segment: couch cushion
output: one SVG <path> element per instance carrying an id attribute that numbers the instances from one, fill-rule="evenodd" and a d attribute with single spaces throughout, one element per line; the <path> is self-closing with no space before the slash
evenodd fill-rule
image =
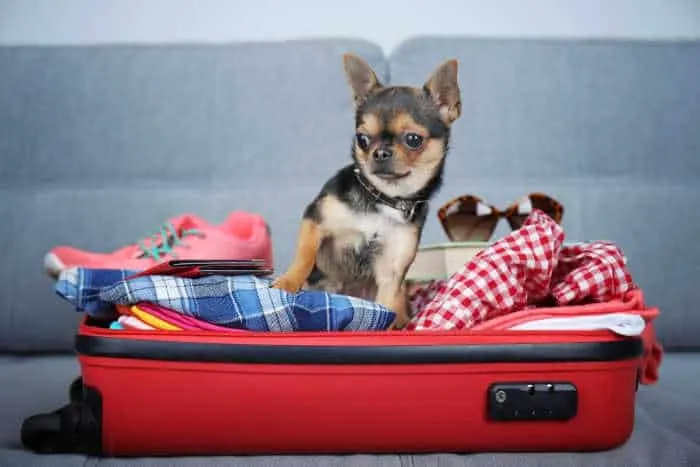
<path id="1" fill-rule="evenodd" d="M 667 354 L 664 359 L 660 371 L 660 378 L 658 383 L 652 387 L 642 387 L 638 398 L 639 404 L 648 412 L 652 419 L 660 421 L 664 427 L 674 432 L 679 433 L 692 442 L 700 445 L 700 405 L 697 400 L 700 393 L 700 372 L 696 369 L 700 368 L 700 353 Z"/>
<path id="2" fill-rule="evenodd" d="M 95 251 L 109 251 L 154 232 L 166 218 L 189 211 L 220 223 L 231 210 L 242 209 L 260 213 L 269 221 L 274 238 L 276 269 L 283 269 L 290 261 L 303 205 L 320 189 L 320 183 L 347 161 L 354 125 L 351 94 L 344 78 L 341 54 L 349 51 L 364 55 L 385 82 L 389 73 L 380 49 L 371 43 L 347 39 L 223 45 L 0 47 L 0 210 L 0 235 L 6 267 L 0 269 L 0 350 L 69 350 L 78 316 L 52 292 L 52 283 L 42 274 L 42 255 L 56 244 L 69 244 Z"/>
<path id="3" fill-rule="evenodd" d="M 577 454 L 494 454 L 457 455 L 445 454 L 428 455 L 374 456 L 367 455 L 347 456 L 264 456 L 242 457 L 205 457 L 146 459 L 86 459 L 81 456 L 40 456 L 23 450 L 19 441 L 19 428 L 23 419 L 35 413 L 54 410 L 67 402 L 67 387 L 80 370 L 74 357 L 0 357 L 0 375 L 11 384 L 0 384 L 0 460 L 1 467 L 66 466 L 98 465 L 103 466 L 229 466 L 246 465 L 275 466 L 279 465 L 320 466 L 397 466 L 404 465 L 429 466 L 553 466 L 657 466 L 700 465 L 700 436 L 696 422 L 700 417 L 700 407 L 693 399 L 700 390 L 700 375 L 695 371 L 700 363 L 700 354 L 669 354 L 662 369 L 659 385 L 640 388 L 635 430 L 629 441 L 618 449 L 599 453 Z"/>
<path id="4" fill-rule="evenodd" d="M 501 207 L 530 191 L 545 191 L 565 204 L 564 225 L 568 240 L 608 239 L 617 242 L 626 254 L 635 280 L 644 290 L 648 303 L 662 308 L 656 329 L 666 348 L 700 347 L 700 315 L 695 311 L 700 300 L 700 242 L 700 218 L 695 214 L 700 193 L 700 83 L 700 41 L 674 42 L 482 39 L 466 38 L 419 38 L 402 43 L 390 58 L 392 82 L 422 82 L 440 62 L 453 56 L 459 60 L 463 107 L 462 117 L 456 122 L 443 190 L 433 208 L 434 214 L 439 204 L 459 194 L 473 193 Z M 423 243 L 447 240 L 434 216 L 426 228 Z M 505 233 L 503 221 L 497 235 Z"/>

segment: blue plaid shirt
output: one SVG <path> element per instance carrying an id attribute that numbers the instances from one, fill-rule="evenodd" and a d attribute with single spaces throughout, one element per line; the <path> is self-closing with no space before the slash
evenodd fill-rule
<path id="1" fill-rule="evenodd" d="M 345 331 L 382 330 L 388 328 L 395 316 L 393 312 L 374 302 L 345 295 L 310 290 L 292 294 L 280 289 L 270 287 L 270 280 L 251 276 L 207 276 L 196 278 L 184 278 L 173 276 L 145 276 L 127 279 L 137 271 L 76 268 L 63 271 L 54 289 L 62 297 L 73 304 L 78 310 L 99 318 L 114 316 L 114 304 L 129 305 L 145 302 L 157 304 L 183 314 L 211 323 L 226 327 L 256 331 L 288 332 L 293 331 Z"/>

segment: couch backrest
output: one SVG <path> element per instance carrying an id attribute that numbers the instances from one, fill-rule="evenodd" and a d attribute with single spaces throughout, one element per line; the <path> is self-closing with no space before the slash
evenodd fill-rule
<path id="1" fill-rule="evenodd" d="M 0 226 L 4 265 L 0 271 L 0 350 L 71 350 L 78 313 L 53 293 L 53 283 L 42 273 L 42 256 L 55 244 L 70 244 L 94 251 L 109 251 L 151 233 L 167 218 L 188 211 L 220 223 L 230 211 L 240 209 L 258 212 L 269 221 L 275 244 L 277 265 L 284 265 L 290 258 L 303 206 L 319 189 L 319 183 L 348 160 L 354 125 L 351 94 L 343 72 L 342 53 L 352 51 L 366 57 L 385 81 L 389 73 L 380 48 L 362 41 L 331 40 L 221 45 L 42 47 L 0 47 L 0 209 L 3 221 Z"/>
<path id="2" fill-rule="evenodd" d="M 420 38 L 403 43 L 389 58 L 393 82 L 423 80 L 436 64 L 450 56 L 460 60 L 460 81 L 463 97 L 463 114 L 456 124 L 444 187 L 435 206 L 459 194 L 472 193 L 502 207 L 530 191 L 544 191 L 565 204 L 564 226 L 568 241 L 604 239 L 616 242 L 626 254 L 634 280 L 643 288 L 648 305 L 659 306 L 662 313 L 656 325 L 659 336 L 668 348 L 700 348 L 700 286 L 700 223 L 700 105 L 700 42 L 677 42 Z M 426 228 L 425 241 L 445 240 L 436 219 Z M 507 232 L 504 221 L 497 235 Z"/>
<path id="3" fill-rule="evenodd" d="M 501 206 L 530 191 L 544 191 L 564 202 L 567 240 L 607 239 L 618 242 L 627 255 L 636 281 L 644 288 L 648 302 L 663 309 L 657 328 L 664 344 L 671 348 L 700 347 L 700 317 L 693 309 L 700 296 L 695 284 L 700 278 L 700 247 L 691 240 L 700 235 L 700 224 L 693 210 L 700 194 L 700 132 L 700 42 L 652 42 L 420 38 L 403 43 L 386 61 L 378 47 L 362 41 L 296 41 L 266 44 L 54 47 L 0 47 L 0 213 L 0 238 L 5 249 L 5 266 L 0 271 L 0 351 L 70 350 L 78 315 L 52 292 L 52 283 L 42 272 L 42 256 L 54 245 L 67 243 L 94 250 L 109 250 L 144 236 L 170 216 L 192 211 L 217 223 L 234 208 L 259 212 L 270 222 L 277 270 L 284 270 L 292 258 L 301 210 L 327 177 L 347 160 L 353 123 L 350 93 L 343 75 L 341 55 L 348 50 L 365 56 L 386 82 L 420 84 L 443 58 L 459 58 L 464 114 L 455 127 L 445 184 L 432 208 L 423 243 L 446 240 L 434 215 L 439 204 L 458 194 L 473 193 Z"/>

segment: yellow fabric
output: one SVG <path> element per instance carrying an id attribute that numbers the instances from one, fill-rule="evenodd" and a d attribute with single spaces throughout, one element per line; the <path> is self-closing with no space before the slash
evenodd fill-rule
<path id="1" fill-rule="evenodd" d="M 131 306 L 131 313 L 143 322 L 157 329 L 163 330 L 176 331 L 181 331 L 183 329 L 170 323 L 162 320 L 142 310 L 136 306 Z"/>

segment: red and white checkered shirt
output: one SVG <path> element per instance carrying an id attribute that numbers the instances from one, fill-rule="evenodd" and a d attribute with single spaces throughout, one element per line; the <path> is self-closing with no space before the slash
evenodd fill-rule
<path id="1" fill-rule="evenodd" d="M 413 293 L 410 299 L 415 316 L 405 328 L 411 330 L 436 330 L 467 329 L 494 317 L 536 306 L 546 300 L 552 300 L 558 306 L 589 302 L 603 302 L 618 298 L 636 287 L 626 267 L 626 260 L 621 250 L 613 243 L 601 241 L 563 245 L 564 235 L 563 229 L 541 210 L 533 210 L 522 227 L 483 250 L 448 279 L 434 281 Z"/>

